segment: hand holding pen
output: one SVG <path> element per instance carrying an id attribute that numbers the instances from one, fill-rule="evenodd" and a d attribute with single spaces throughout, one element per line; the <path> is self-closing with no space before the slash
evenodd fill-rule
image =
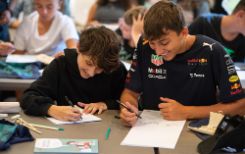
<path id="1" fill-rule="evenodd" d="M 141 117 L 138 113 L 133 111 L 134 110 L 130 108 L 125 104 L 123 103 L 118 100 L 116 100 L 121 106 L 125 108 L 129 111 L 136 114 L 137 117 L 141 119 Z"/>
<path id="2" fill-rule="evenodd" d="M 68 104 L 72 107 L 78 109 L 81 114 L 83 113 L 80 112 L 80 108 L 76 105 L 74 105 L 74 104 L 66 95 L 65 98 Z M 82 115 L 81 115 L 80 119 L 82 119 Z"/>
<path id="3" fill-rule="evenodd" d="M 68 106 L 60 106 L 54 105 L 50 106 L 50 108 L 48 110 L 48 115 L 50 115 L 50 116 L 55 118 L 56 119 L 66 121 L 77 121 L 81 119 L 81 116 L 82 114 L 79 109 L 78 109 L 72 106 L 75 106 L 73 105 L 68 104 L 70 105 Z"/>
<path id="4" fill-rule="evenodd" d="M 133 126 L 136 122 L 138 118 L 142 118 L 141 117 L 138 113 L 138 109 L 133 105 L 128 102 L 122 103 L 118 101 L 118 102 L 122 107 L 123 105 L 123 107 L 120 112 L 120 116 L 121 120 L 125 125 L 129 126 Z"/>

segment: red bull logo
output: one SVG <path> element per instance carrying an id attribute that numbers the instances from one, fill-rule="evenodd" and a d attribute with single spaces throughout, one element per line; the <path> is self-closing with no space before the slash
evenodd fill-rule
<path id="1" fill-rule="evenodd" d="M 209 61 L 205 58 L 194 58 L 192 59 L 188 59 L 187 62 L 189 65 L 206 65 L 208 62 Z"/>
<path id="2" fill-rule="evenodd" d="M 231 90 L 235 90 L 240 88 L 242 86 L 238 83 L 236 83 L 231 86 Z"/>

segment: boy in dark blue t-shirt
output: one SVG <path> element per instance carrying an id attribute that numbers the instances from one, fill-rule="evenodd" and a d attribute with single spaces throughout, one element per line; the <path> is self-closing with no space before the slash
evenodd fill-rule
<path id="1" fill-rule="evenodd" d="M 127 125 L 131 126 L 136 122 L 137 118 L 136 113 L 138 113 L 138 98 L 140 97 L 142 109 L 148 109 L 159 110 L 164 118 L 170 120 L 195 119 L 208 117 L 210 112 L 216 112 L 221 111 L 225 114 L 238 114 L 245 115 L 245 110 L 244 95 L 240 81 L 235 70 L 233 62 L 222 46 L 217 41 L 201 35 L 189 35 L 188 30 L 184 22 L 183 15 L 179 7 L 173 3 L 168 1 L 162 0 L 151 7 L 144 17 L 144 35 L 138 43 L 137 49 L 134 55 L 131 68 L 127 77 L 126 86 L 121 96 L 121 101 L 127 105 L 133 113 L 124 108 L 121 109 L 120 116 L 123 122 Z M 219 97 L 216 97 L 217 91 L 217 86 L 219 90 Z"/>

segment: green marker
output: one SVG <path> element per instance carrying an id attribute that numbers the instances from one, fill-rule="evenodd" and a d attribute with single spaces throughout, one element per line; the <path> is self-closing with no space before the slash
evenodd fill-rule
<path id="1" fill-rule="evenodd" d="M 111 130 L 111 128 L 109 127 L 106 132 L 105 139 L 108 140 Z"/>

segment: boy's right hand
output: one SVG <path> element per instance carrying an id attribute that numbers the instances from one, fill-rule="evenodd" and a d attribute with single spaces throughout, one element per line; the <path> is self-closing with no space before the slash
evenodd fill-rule
<path id="1" fill-rule="evenodd" d="M 66 121 L 77 121 L 81 119 L 81 117 L 82 113 L 79 110 L 79 109 L 69 106 L 62 106 L 52 105 L 48 110 L 48 115 L 55 118 L 56 119 Z"/>
<path id="2" fill-rule="evenodd" d="M 137 117 L 135 113 L 138 113 L 138 109 L 133 105 L 128 102 L 125 103 L 125 104 L 131 111 L 127 110 L 126 108 L 122 107 L 120 111 L 120 117 L 121 121 L 125 124 L 124 125 L 128 126 L 132 126 L 136 123 L 137 119 Z M 134 112 L 131 112 L 132 110 Z"/>

